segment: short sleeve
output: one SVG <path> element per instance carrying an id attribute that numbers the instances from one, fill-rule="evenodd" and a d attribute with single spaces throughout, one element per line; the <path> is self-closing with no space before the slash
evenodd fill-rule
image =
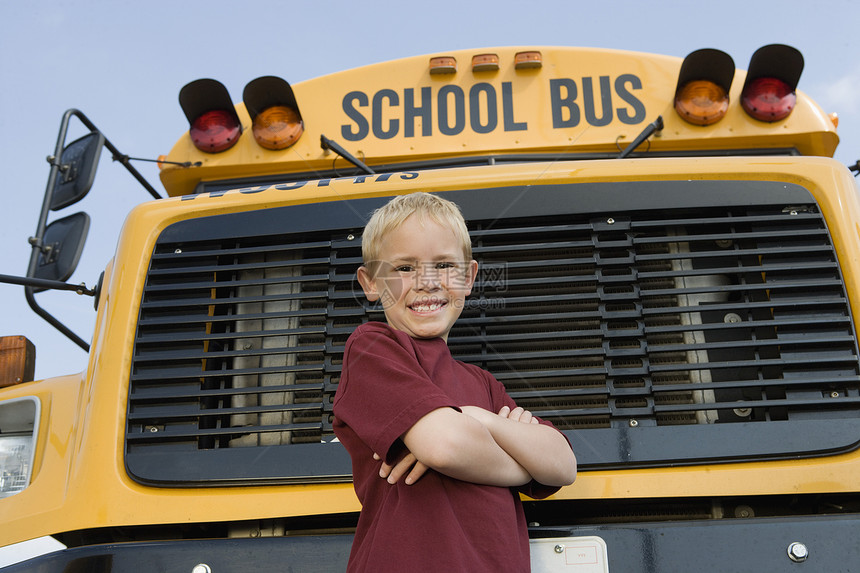
<path id="1" fill-rule="evenodd" d="M 432 382 L 420 365 L 411 345 L 386 328 L 372 327 L 368 324 L 356 330 L 347 343 L 344 355 L 343 372 L 333 407 L 335 416 L 346 425 L 373 451 L 388 457 L 398 439 L 422 417 L 433 410 L 444 407 L 458 408 L 457 404 Z"/>

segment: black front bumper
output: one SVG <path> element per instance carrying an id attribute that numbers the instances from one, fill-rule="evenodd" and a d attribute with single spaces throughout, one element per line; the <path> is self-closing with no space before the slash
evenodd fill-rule
<path id="1" fill-rule="evenodd" d="M 560 546 L 574 538 L 600 538 L 606 548 L 605 564 L 612 573 L 687 573 L 790 572 L 831 573 L 860 571 L 860 514 L 812 517 L 734 519 L 573 527 L 533 528 L 530 533 L 534 543 L 532 552 L 554 550 L 556 542 L 540 543 L 542 539 L 557 539 Z M 152 573 L 319 572 L 345 572 L 352 539 L 351 534 L 247 539 L 182 540 L 106 544 L 66 549 L 4 568 L 2 573 Z M 594 571 L 554 560 L 560 566 L 536 571 Z M 788 549 L 797 542 L 808 552 L 803 560 L 798 546 L 793 560 Z M 396 563 L 392 563 L 392 572 L 397 570 Z"/>

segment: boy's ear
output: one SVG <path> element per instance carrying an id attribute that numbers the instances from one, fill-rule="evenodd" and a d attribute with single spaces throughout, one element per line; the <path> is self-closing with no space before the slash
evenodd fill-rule
<path id="1" fill-rule="evenodd" d="M 367 299 L 371 302 L 377 301 L 380 297 L 376 284 L 370 274 L 369 270 L 363 265 L 357 269 L 357 277 Z"/>
<path id="2" fill-rule="evenodd" d="M 476 260 L 472 260 L 468 263 L 467 267 L 466 278 L 465 276 L 467 290 L 466 297 L 471 293 L 472 289 L 476 280 L 478 268 L 478 264 Z"/>

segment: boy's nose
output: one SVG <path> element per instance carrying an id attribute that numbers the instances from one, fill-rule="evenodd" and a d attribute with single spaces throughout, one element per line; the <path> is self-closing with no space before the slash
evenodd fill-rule
<path id="1" fill-rule="evenodd" d="M 435 290 L 440 288 L 441 284 L 441 274 L 438 269 L 428 266 L 423 265 L 419 267 L 416 278 L 416 288 L 420 290 Z"/>

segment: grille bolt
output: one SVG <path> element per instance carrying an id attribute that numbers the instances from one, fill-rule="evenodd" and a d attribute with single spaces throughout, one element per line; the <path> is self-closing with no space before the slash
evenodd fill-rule
<path id="1" fill-rule="evenodd" d="M 178 248 L 176 250 L 175 248 L 174 254 L 180 254 L 182 253 L 182 249 Z"/>
<path id="2" fill-rule="evenodd" d="M 796 210 L 791 210 L 790 213 L 791 216 L 795 216 L 798 215 L 798 211 Z"/>
<path id="3" fill-rule="evenodd" d="M 606 222 L 607 224 L 611 225 L 615 223 L 615 219 L 613 218 L 608 218 Z"/>
<path id="4" fill-rule="evenodd" d="M 809 554 L 808 548 L 802 543 L 798 542 L 794 542 L 789 545 L 788 550 L 788 555 L 791 560 L 795 562 L 803 562 L 808 558 Z"/>
<path id="5" fill-rule="evenodd" d="M 565 547 L 563 545 L 559 544 L 554 547 L 555 554 L 556 553 L 560 554 L 564 552 Z"/>
<path id="6" fill-rule="evenodd" d="M 715 243 L 718 247 L 723 248 L 728 248 L 732 246 L 733 245 L 733 241 L 729 239 L 719 239 L 721 240 L 716 240 Z"/>
<path id="7" fill-rule="evenodd" d="M 735 517 L 740 518 L 748 518 L 755 517 L 755 512 L 750 506 L 742 505 L 735 508 Z"/>
<path id="8" fill-rule="evenodd" d="M 839 392 L 835 391 L 833 391 L 830 393 L 830 397 L 833 398 L 837 398 L 840 396 Z"/>
<path id="9" fill-rule="evenodd" d="M 752 409 L 750 408 L 735 408 L 737 409 L 733 409 L 733 411 L 737 416 L 742 417 L 747 417 L 751 415 Z"/>
<path id="10" fill-rule="evenodd" d="M 191 573 L 211 573 L 211 567 L 204 563 L 201 563 L 194 566 Z"/>
<path id="11" fill-rule="evenodd" d="M 737 323 L 742 321 L 741 316 L 735 313 L 727 313 L 724 317 L 724 323 Z"/>
<path id="12" fill-rule="evenodd" d="M 353 241 L 355 238 L 356 237 L 352 234 L 350 234 L 347 236 L 347 240 L 349 241 Z"/>
<path id="13" fill-rule="evenodd" d="M 630 419 L 628 423 L 631 428 L 633 428 L 638 427 L 639 423 L 638 420 L 634 419 Z"/>

